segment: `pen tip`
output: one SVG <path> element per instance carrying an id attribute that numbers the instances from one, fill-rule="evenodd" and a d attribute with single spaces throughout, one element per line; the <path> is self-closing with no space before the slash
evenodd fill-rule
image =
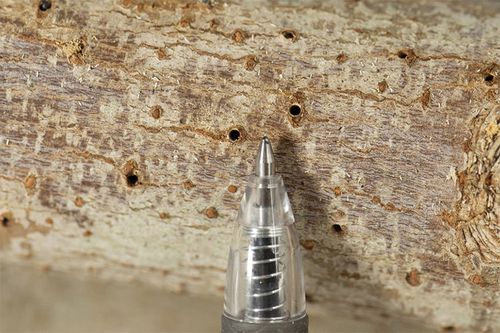
<path id="1" fill-rule="evenodd" d="M 256 176 L 267 176 L 275 174 L 275 163 L 272 148 L 270 141 L 267 136 L 264 136 L 261 141 L 260 144 L 256 162 Z"/>

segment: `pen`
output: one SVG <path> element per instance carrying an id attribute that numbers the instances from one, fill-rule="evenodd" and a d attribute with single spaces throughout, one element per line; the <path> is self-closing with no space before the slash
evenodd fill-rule
<path id="1" fill-rule="evenodd" d="M 257 156 L 254 176 L 250 176 L 242 199 L 230 248 L 225 293 L 224 312 L 222 316 L 222 333 L 308 333 L 308 317 L 306 313 L 302 261 L 297 233 L 294 226 L 294 217 L 282 177 L 275 172 L 275 160 L 269 139 L 265 136 L 261 141 Z"/>

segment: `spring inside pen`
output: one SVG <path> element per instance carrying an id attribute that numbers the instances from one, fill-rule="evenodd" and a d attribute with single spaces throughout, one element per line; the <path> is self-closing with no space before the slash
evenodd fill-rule
<path id="1" fill-rule="evenodd" d="M 279 245 L 280 241 L 280 237 L 256 237 L 251 239 L 251 245 L 248 253 L 251 260 L 252 278 L 247 293 L 248 304 L 245 315 L 248 319 L 255 320 L 278 320 L 286 317 L 285 304 L 282 281 L 283 268 L 280 260 L 283 255 L 280 251 Z"/>

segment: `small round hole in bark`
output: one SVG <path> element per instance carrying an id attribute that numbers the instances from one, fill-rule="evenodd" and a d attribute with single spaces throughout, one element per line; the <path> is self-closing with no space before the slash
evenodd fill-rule
<path id="1" fill-rule="evenodd" d="M 484 81 L 487 82 L 492 82 L 494 80 L 494 76 L 492 74 L 488 74 L 484 77 Z"/>
<path id="2" fill-rule="evenodd" d="M 39 10 L 42 11 L 46 11 L 50 9 L 52 5 L 51 1 L 49 0 L 41 0 L 39 3 Z"/>
<path id="3" fill-rule="evenodd" d="M 3 227 L 7 227 L 8 226 L 10 221 L 8 217 L 3 216 L 2 219 L 2 225 Z"/>
<path id="4" fill-rule="evenodd" d="M 297 117 L 301 115 L 302 111 L 302 110 L 301 106 L 297 104 L 294 104 L 290 106 L 289 113 L 292 117 Z"/>
<path id="5" fill-rule="evenodd" d="M 233 41 L 234 41 L 239 44 L 239 43 L 243 43 L 247 37 L 247 33 L 245 31 L 238 29 L 236 29 L 233 33 L 231 37 Z"/>
<path id="6" fill-rule="evenodd" d="M 138 176 L 132 173 L 133 174 L 129 174 L 126 176 L 127 184 L 127 185 L 132 187 L 137 185 L 139 180 Z"/>
<path id="7" fill-rule="evenodd" d="M 341 233 L 343 231 L 342 227 L 338 224 L 333 224 L 332 226 L 332 230 L 337 233 Z"/>
<path id="8" fill-rule="evenodd" d="M 315 301 L 314 297 L 310 294 L 307 293 L 305 294 L 306 302 L 311 303 L 315 303 Z"/>
<path id="9" fill-rule="evenodd" d="M 150 112 L 151 116 L 155 119 L 159 119 L 162 115 L 163 113 L 163 109 L 158 105 L 152 107 Z"/>
<path id="10" fill-rule="evenodd" d="M 408 54 L 407 53 L 403 51 L 399 51 L 397 54 L 399 58 L 403 59 L 407 58 Z"/>
<path id="11" fill-rule="evenodd" d="M 208 207 L 205 211 L 205 215 L 209 218 L 211 219 L 216 218 L 220 215 L 215 207 Z"/>
<path id="12" fill-rule="evenodd" d="M 284 30 L 283 32 L 282 30 L 282 35 L 287 39 L 292 39 L 293 41 L 297 40 L 297 33 L 295 31 L 291 30 Z"/>
<path id="13" fill-rule="evenodd" d="M 228 136 L 229 140 L 233 142 L 240 140 L 241 136 L 241 132 L 237 129 L 233 129 L 229 131 Z"/>

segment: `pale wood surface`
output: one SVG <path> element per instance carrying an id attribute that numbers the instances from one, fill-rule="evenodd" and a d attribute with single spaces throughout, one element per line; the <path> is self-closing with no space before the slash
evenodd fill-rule
<path id="1" fill-rule="evenodd" d="M 21 265 L 6 265 L 0 272 L 2 296 L 0 303 L 0 331 L 4 333 L 33 332 L 70 333 L 157 332 L 191 333 L 200 332 L 220 332 L 220 316 L 223 306 L 223 298 L 219 297 L 172 293 L 138 283 L 128 283 L 108 281 L 52 271 L 45 272 Z M 325 309 L 321 304 L 311 304 L 308 309 L 310 321 L 310 332 L 384 332 L 429 333 L 434 331 L 415 319 L 388 318 L 372 321 L 365 321 L 354 318 L 344 309 Z"/>
<path id="2" fill-rule="evenodd" d="M 172 1 L 52 1 L 51 9 L 41 12 L 36 1 L 4 0 L 0 8 L 0 208 L 2 215 L 0 234 L 1 257 L 4 263 L 26 262 L 35 267 L 118 281 L 136 281 L 170 291 L 222 297 L 227 248 L 246 176 L 251 173 L 258 140 L 266 133 L 274 143 L 279 169 L 288 187 L 304 247 L 307 293 L 311 306 L 370 323 L 394 320 L 420 320 L 430 328 L 494 332 L 500 329 L 499 278 L 500 273 L 499 110 L 500 3 L 496 1 L 456 1 L 437 4 L 433 1 L 385 2 L 374 1 L 203 3 Z M 302 105 L 302 117 L 292 118 L 287 112 L 293 103 Z M 227 137 L 231 129 L 239 129 L 242 139 L 232 143 Z"/>

